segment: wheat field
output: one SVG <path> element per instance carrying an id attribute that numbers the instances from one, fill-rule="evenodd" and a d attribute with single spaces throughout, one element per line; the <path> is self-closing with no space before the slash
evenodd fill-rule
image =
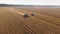
<path id="1" fill-rule="evenodd" d="M 38 10 L 33 11 L 35 9 L 31 10 L 21 8 L 17 8 L 7 7 L 0 7 L 0 34 L 60 34 L 60 18 L 58 17 L 53 16 L 45 14 L 40 13 Z M 29 17 L 27 18 L 23 17 L 23 16 L 26 11 L 29 15 Z M 34 16 L 32 16 L 31 13 L 32 12 L 36 15 Z M 47 10 L 47 9 L 46 8 L 46 10 Z"/>

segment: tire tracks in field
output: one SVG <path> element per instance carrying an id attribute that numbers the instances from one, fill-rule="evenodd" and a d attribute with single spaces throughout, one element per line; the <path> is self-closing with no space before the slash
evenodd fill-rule
<path id="1" fill-rule="evenodd" d="M 17 20 L 21 22 L 21 25 L 22 23 L 24 27 L 33 34 L 37 34 L 28 26 L 21 20 L 17 17 L 15 17 L 17 16 L 13 14 L 11 15 L 16 16 L 14 17 L 18 19 Z M 11 11 L 11 8 L 10 9 Z M 13 9 L 13 11 L 14 11 L 14 10 Z M 20 16 L 20 18 L 21 18 L 21 17 Z"/>
<path id="2" fill-rule="evenodd" d="M 53 28 L 53 27 L 57 29 L 60 27 L 56 28 L 57 26 L 56 26 L 52 24 L 52 25 L 51 25 L 51 23 L 49 22 L 47 23 L 47 21 L 44 20 L 41 20 L 41 18 L 39 20 L 38 17 L 32 16 L 26 19 L 23 17 L 22 16 L 23 16 L 21 13 L 23 13 L 23 12 L 20 12 L 17 10 L 14 9 L 14 8 L 9 8 L 9 13 L 11 11 L 11 15 L 14 16 L 14 18 L 16 18 L 18 22 L 21 22 L 18 24 L 19 27 L 19 24 L 22 24 L 23 27 L 26 28 L 28 31 L 31 32 L 32 34 L 40 34 L 41 31 L 43 31 L 40 28 L 42 28 L 43 26 L 41 25 L 41 22 L 42 24 L 46 24 L 47 26 L 49 26 L 49 28 Z M 23 10 L 24 12 L 25 10 Z M 32 25 L 30 26 L 30 24 Z M 50 26 L 52 26 L 52 27 L 50 27 Z M 36 30 L 38 30 L 37 32 Z M 29 23 L 27 24 L 27 23 Z M 38 25 L 38 24 L 40 24 Z M 33 26 L 33 28 L 32 27 Z M 33 28 L 35 28 L 33 29 Z M 35 30 L 35 29 L 37 29 Z M 10 33 L 12 33 L 10 32 Z M 19 13 L 20 13 L 20 14 Z M 46 23 L 45 23 L 46 22 Z M 35 24 L 36 23 L 36 24 Z M 40 27 L 41 26 L 41 27 Z M 46 27 L 46 26 L 45 26 Z M 46 28 L 45 29 L 46 29 Z M 18 29 L 19 30 L 19 29 Z M 48 30 L 48 29 L 47 29 Z M 12 31 L 12 30 L 11 31 Z M 41 31 L 40 31 L 41 30 Z M 56 30 L 55 30 L 56 31 Z M 15 31 L 14 32 L 15 32 Z M 42 33 L 43 33 L 43 32 Z"/>
<path id="3" fill-rule="evenodd" d="M 29 22 L 30 23 L 32 22 L 32 23 L 36 23 L 41 21 L 38 21 L 37 22 L 35 21 L 36 19 L 35 18 L 33 19 L 33 18 L 31 18 L 34 21 L 28 20 L 28 22 L 25 21 L 26 23 L 25 24 Z M 36 28 L 38 29 L 39 28 L 37 25 L 39 25 L 37 24 L 37 25 L 35 24 L 36 25 L 34 29 Z M 33 29 L 30 29 L 34 31 Z M 40 30 L 38 30 L 38 33 Z M 23 18 L 21 18 L 22 20 Z M 29 28 L 31 28 L 31 26 Z M 35 33 L 37 33 L 36 31 Z M 22 21 L 24 23 L 24 22 Z M 35 19 L 35 20 L 34 19 Z M 21 21 L 21 20 L 20 20 Z M 28 26 L 28 25 L 27 25 Z"/>

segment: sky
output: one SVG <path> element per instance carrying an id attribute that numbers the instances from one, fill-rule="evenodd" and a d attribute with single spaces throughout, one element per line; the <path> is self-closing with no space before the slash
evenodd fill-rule
<path id="1" fill-rule="evenodd" d="M 17 4 L 28 5 L 60 5 L 60 0 L 0 0 L 0 4 L 4 3 L 7 4 Z"/>

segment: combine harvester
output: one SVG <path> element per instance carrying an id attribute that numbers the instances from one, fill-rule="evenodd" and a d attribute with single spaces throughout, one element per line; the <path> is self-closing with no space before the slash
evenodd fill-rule
<path id="1" fill-rule="evenodd" d="M 25 14 L 24 12 L 24 17 L 26 18 L 30 16 L 31 15 L 34 16 L 35 14 L 34 13 L 30 13 L 30 15 L 26 12 Z"/>

